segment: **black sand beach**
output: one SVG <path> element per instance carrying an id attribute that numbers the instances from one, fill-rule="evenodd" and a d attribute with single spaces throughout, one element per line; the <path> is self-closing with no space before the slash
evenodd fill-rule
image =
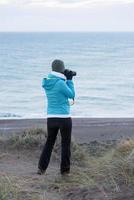
<path id="1" fill-rule="evenodd" d="M 95 140 L 99 141 L 116 140 L 123 138 L 134 137 L 134 118 L 73 118 L 73 130 L 72 132 L 74 136 L 76 141 L 79 143 L 88 143 Z M 10 135 L 13 133 L 17 133 L 22 132 L 22 130 L 34 128 L 39 128 L 46 129 L 46 119 L 7 119 L 5 120 L 0 120 L 0 134 L 4 136 Z"/>

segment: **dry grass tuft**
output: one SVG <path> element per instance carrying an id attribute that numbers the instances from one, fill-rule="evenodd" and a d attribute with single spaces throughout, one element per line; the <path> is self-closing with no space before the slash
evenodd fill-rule
<path id="1" fill-rule="evenodd" d="M 46 138 L 47 133 L 45 133 L 47 132 L 41 129 L 27 129 L 29 130 L 25 130 L 21 135 L 16 134 L 7 140 L 8 146 L 15 149 L 15 148 L 20 149 L 25 148 L 23 149 L 28 149 L 39 146 Z"/>
<path id="2" fill-rule="evenodd" d="M 15 184 L 13 179 L 12 179 L 5 175 L 1 175 L 0 178 L 0 200 L 8 200 L 8 199 L 13 200 L 17 200 L 21 199 L 19 197 L 19 189 L 18 185 Z"/>
<path id="3" fill-rule="evenodd" d="M 119 154 L 123 156 L 125 156 L 129 154 L 134 148 L 134 139 L 128 138 L 130 139 L 124 140 L 122 140 L 117 146 L 115 153 L 118 155 Z"/>
<path id="4" fill-rule="evenodd" d="M 39 194 L 37 195 L 33 189 L 33 191 L 25 190 L 22 186 L 22 184 L 19 184 L 17 180 L 16 181 L 16 177 L 12 177 L 7 175 L 0 174 L 0 200 L 39 200 L 43 199 L 44 200 L 49 200 L 45 198 L 43 198 L 43 195 L 39 195 Z M 21 181 L 23 181 L 22 179 Z"/>

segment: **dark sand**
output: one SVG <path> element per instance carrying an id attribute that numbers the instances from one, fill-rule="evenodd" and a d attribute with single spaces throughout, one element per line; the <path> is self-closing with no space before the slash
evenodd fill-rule
<path id="1" fill-rule="evenodd" d="M 92 141 L 98 141 L 117 140 L 123 138 L 134 137 L 134 118 L 73 118 L 73 129 L 72 133 L 78 143 L 88 143 Z M 18 133 L 25 129 L 37 128 L 41 128 L 46 129 L 46 119 L 12 119 L 8 120 L 0 120 L 0 134 L 5 136 L 10 135 L 13 133 Z"/>

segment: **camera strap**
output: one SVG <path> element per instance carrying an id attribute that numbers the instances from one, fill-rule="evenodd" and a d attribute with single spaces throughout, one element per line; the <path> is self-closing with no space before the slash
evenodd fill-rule
<path id="1" fill-rule="evenodd" d="M 73 106 L 75 104 L 75 100 L 74 98 L 71 104 L 70 102 L 70 106 Z"/>

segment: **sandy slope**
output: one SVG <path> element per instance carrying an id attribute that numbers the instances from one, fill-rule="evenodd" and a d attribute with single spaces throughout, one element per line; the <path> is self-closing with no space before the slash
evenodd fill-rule
<path id="1" fill-rule="evenodd" d="M 125 185 L 121 183 L 119 189 L 115 187 L 115 189 L 110 189 L 103 187 L 104 180 L 102 179 L 98 180 L 98 183 L 94 185 L 88 177 L 83 177 L 86 176 L 85 171 L 90 171 L 90 168 L 86 168 L 86 165 L 82 165 L 82 159 L 85 159 L 82 156 L 77 163 L 72 165 L 71 176 L 69 177 L 62 177 L 59 172 L 59 163 L 57 159 L 53 155 L 52 157 L 50 165 L 45 175 L 44 176 L 40 176 L 36 174 L 38 161 L 41 150 L 39 147 L 21 148 L 18 149 L 14 148 L 9 148 L 8 143 L 1 141 L 0 144 L 0 182 L 3 177 L 8 177 L 12 180 L 12 185 L 16 183 L 20 194 L 19 200 L 23 199 L 28 200 L 33 200 L 33 197 L 37 197 L 34 199 L 47 200 L 76 200 L 74 199 L 81 200 L 124 200 L 128 199 L 130 200 L 134 200 L 134 194 L 133 185 Z M 97 143 L 93 143 L 88 145 L 84 144 L 80 147 L 87 149 L 94 155 L 98 147 L 98 152 L 102 151 L 101 150 L 101 145 Z M 107 146 L 104 150 L 104 143 L 102 152 L 107 151 Z M 92 173 L 90 176 L 94 175 Z"/>
<path id="2" fill-rule="evenodd" d="M 1 152 L 0 165 L 0 177 L 4 176 L 8 176 L 14 183 L 16 182 L 22 194 L 23 198 L 25 197 L 25 200 L 29 199 L 29 195 L 31 196 L 35 196 L 42 197 L 39 199 L 51 199 L 58 200 L 60 199 L 59 195 L 54 191 L 56 190 L 49 189 L 49 185 L 53 184 L 53 180 L 57 177 L 61 175 L 58 174 L 58 168 L 56 164 L 54 163 L 50 166 L 45 176 L 40 176 L 36 174 L 37 170 L 37 165 L 38 161 L 39 151 L 34 150 L 30 151 L 5 151 L 3 148 L 3 152 L 0 148 Z"/>

